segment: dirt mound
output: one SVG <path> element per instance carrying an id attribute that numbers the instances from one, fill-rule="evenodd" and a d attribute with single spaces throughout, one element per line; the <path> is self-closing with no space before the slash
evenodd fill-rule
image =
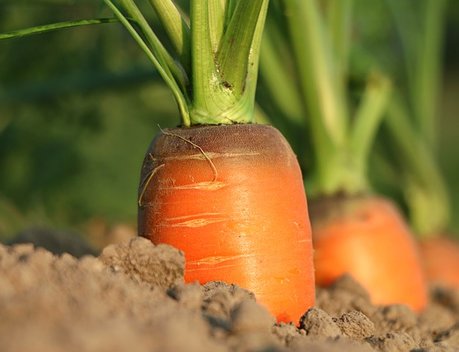
<path id="1" fill-rule="evenodd" d="M 4 352 L 43 351 L 95 351 L 99 352 L 136 351 L 332 351 L 459 351 L 459 293 L 441 288 L 433 288 L 429 308 L 419 316 L 406 307 L 397 305 L 380 307 L 370 304 L 367 293 L 351 279 L 345 276 L 330 288 L 317 290 L 317 306 L 305 312 L 298 328 L 290 324 L 275 324 L 273 316 L 257 303 L 253 294 L 236 286 L 214 281 L 205 285 L 183 283 L 184 257 L 181 252 L 167 245 L 155 246 L 143 238 L 136 238 L 126 243 L 106 247 L 99 258 L 88 256 L 77 259 L 68 254 L 56 256 L 45 250 L 24 244 L 9 247 L 0 245 L 0 350 Z"/>

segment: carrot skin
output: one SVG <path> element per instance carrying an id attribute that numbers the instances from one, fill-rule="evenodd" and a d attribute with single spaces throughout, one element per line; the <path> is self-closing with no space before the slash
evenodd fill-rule
<path id="1" fill-rule="evenodd" d="M 459 243 L 444 235 L 439 235 L 431 238 L 427 238 L 421 241 L 421 253 L 428 281 L 432 283 L 438 284 L 452 288 L 459 289 Z"/>
<path id="2" fill-rule="evenodd" d="M 287 142 L 275 128 L 262 125 L 232 125 L 228 126 L 210 126 L 167 130 L 154 140 L 147 154 L 141 176 L 139 216 L 139 234 L 150 239 L 155 243 L 168 243 L 184 251 L 186 259 L 185 280 L 189 282 L 197 281 L 201 283 L 216 280 L 237 284 L 254 292 L 259 302 L 263 304 L 281 321 L 298 322 L 302 314 L 313 305 L 315 296 L 311 233 L 306 201 L 301 174 L 296 158 Z M 144 180 L 150 179 L 147 188 Z"/>
<path id="3" fill-rule="evenodd" d="M 350 274 L 368 291 L 374 304 L 406 304 L 416 311 L 422 310 L 427 305 L 427 291 L 426 282 L 420 260 L 418 248 L 409 229 L 394 204 L 386 199 L 370 196 L 337 198 L 332 201 L 324 202 L 320 205 L 311 206 L 311 216 L 315 254 L 316 281 L 318 285 L 328 286 L 343 274 Z"/>

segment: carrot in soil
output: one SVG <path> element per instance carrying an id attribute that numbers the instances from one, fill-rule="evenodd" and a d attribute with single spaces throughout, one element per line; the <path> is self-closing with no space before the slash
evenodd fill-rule
<path id="1" fill-rule="evenodd" d="M 451 202 L 448 189 L 438 162 L 437 128 L 438 102 L 442 72 L 442 53 L 447 4 L 446 0 L 423 0 L 417 4 L 407 3 L 403 5 L 398 0 L 391 0 L 387 2 L 391 7 L 401 40 L 403 57 L 400 61 L 406 63 L 404 78 L 400 87 L 395 93 L 388 110 L 386 125 L 390 140 L 385 137 L 384 144 L 385 150 L 391 153 L 391 160 L 395 167 L 397 176 L 395 182 L 405 203 L 411 224 L 420 242 L 421 256 L 429 282 L 459 288 L 459 243 L 447 235 L 451 219 Z M 406 13 L 415 13 L 419 20 L 413 22 L 407 21 Z"/>
<path id="2" fill-rule="evenodd" d="M 122 7 L 118 8 L 111 0 L 104 0 L 136 40 L 163 77 L 176 97 L 183 122 L 179 128 L 161 130 L 148 149 L 142 168 L 138 199 L 139 211 L 138 221 L 139 235 L 147 237 L 155 243 L 167 243 L 182 250 L 186 258 L 185 281 L 203 283 L 214 280 L 237 284 L 254 292 L 259 302 L 265 305 L 280 321 L 295 322 L 314 304 L 315 291 L 312 258 L 312 241 L 305 194 L 299 165 L 288 143 L 274 127 L 254 125 L 254 99 L 257 77 L 259 49 L 268 0 L 239 0 L 230 2 L 197 0 L 190 1 L 189 20 L 171 0 L 150 0 L 174 48 L 171 52 L 167 51 L 132 0 L 120 0 Z M 137 29 L 132 26 L 132 21 L 137 23 Z"/>
<path id="3" fill-rule="evenodd" d="M 198 281 L 202 283 L 214 280 L 220 280 L 240 285 L 256 292 L 257 299 L 273 309 L 280 321 L 295 321 L 313 304 L 314 290 L 310 228 L 301 174 L 296 158 L 287 142 L 277 130 L 268 125 L 240 125 L 191 127 L 187 129 L 169 129 L 159 134 L 153 142 L 147 154 L 141 176 L 139 214 L 139 234 L 157 243 L 168 243 L 184 251 L 186 258 L 185 280 L 189 282 Z"/>
<path id="4" fill-rule="evenodd" d="M 349 273 L 368 290 L 374 304 L 390 304 L 394 302 L 407 302 L 415 310 L 421 310 L 425 305 L 427 298 L 424 288 L 425 284 L 424 276 L 419 269 L 419 254 L 414 240 L 410 231 L 395 204 L 381 197 L 371 196 L 356 196 L 350 197 L 321 200 L 311 204 L 310 213 L 313 220 L 316 275 L 316 283 L 323 286 L 327 286 L 344 274 Z"/>
<path id="5" fill-rule="evenodd" d="M 310 215 L 312 224 L 316 284 L 329 285 L 341 275 L 349 274 L 368 290 L 373 303 L 390 304 L 405 304 L 418 311 L 424 308 L 427 302 L 427 289 L 418 251 L 411 232 L 398 211 L 389 201 L 372 194 L 367 175 L 367 166 L 371 146 L 386 110 L 392 88 L 390 80 L 377 69 L 370 71 L 358 103 L 354 104 L 347 94 L 348 66 L 350 48 L 352 1 L 325 1 L 325 5 L 315 0 L 285 0 L 278 9 L 275 27 L 267 23 L 266 49 L 283 48 L 277 59 L 272 55 L 266 67 L 262 66 L 262 74 L 268 76 L 263 82 L 271 83 L 272 95 L 279 94 L 276 90 L 276 80 L 289 76 L 290 68 L 275 77 L 273 72 L 284 69 L 286 51 L 291 54 L 291 61 L 296 71 L 290 80 L 298 79 L 297 85 L 300 89 L 294 101 L 299 101 L 295 109 L 283 109 L 294 125 L 298 123 L 297 118 L 303 104 L 306 108 L 301 115 L 309 117 L 303 125 L 305 133 L 309 133 L 314 155 L 313 166 L 308 159 L 305 165 L 309 196 Z M 279 24 L 286 26 L 286 31 L 278 30 Z"/>
<path id="6" fill-rule="evenodd" d="M 298 323 L 301 316 L 314 304 L 315 292 L 312 258 L 312 240 L 305 193 L 300 169 L 296 157 L 284 137 L 273 127 L 253 124 L 260 44 L 269 0 L 236 0 L 226 1 L 190 0 L 188 15 L 171 0 L 148 0 L 164 30 L 160 37 L 166 39 L 167 45 L 160 40 L 135 0 L 102 0 L 113 12 L 116 18 L 64 22 L 1 34 L 0 40 L 84 25 L 121 22 L 171 90 L 177 102 L 181 118 L 180 128 L 161 130 L 148 149 L 142 168 L 138 200 L 138 220 L 139 234 L 150 239 L 155 243 L 168 243 L 184 251 L 187 260 L 185 274 L 186 282 L 219 280 L 237 284 L 254 292 L 259 302 L 263 304 L 281 321 Z"/>

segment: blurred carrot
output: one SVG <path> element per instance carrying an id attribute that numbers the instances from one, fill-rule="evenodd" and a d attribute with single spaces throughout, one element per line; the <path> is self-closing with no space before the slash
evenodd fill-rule
<path id="1" fill-rule="evenodd" d="M 427 299 L 424 276 L 419 267 L 419 258 L 415 242 L 410 231 L 395 204 L 383 198 L 374 196 L 356 196 L 354 197 L 341 197 L 318 201 L 310 208 L 314 237 L 316 277 L 317 284 L 327 286 L 344 274 L 351 274 L 369 293 L 374 303 L 379 304 L 405 303 L 409 305 L 415 310 L 421 310 L 425 306 Z"/>
<path id="2" fill-rule="evenodd" d="M 386 126 L 392 142 L 384 141 L 384 145 L 395 158 L 397 172 L 400 176 L 397 182 L 400 186 L 407 206 L 411 223 L 421 243 L 421 252 L 428 280 L 450 286 L 459 288 L 459 243 L 446 235 L 450 225 L 451 207 L 448 190 L 437 159 L 437 132 L 438 101 L 442 71 L 443 34 L 445 26 L 446 0 L 423 0 L 416 4 L 394 0 L 387 1 L 392 9 L 399 34 L 405 65 L 405 77 L 391 102 Z M 415 21 L 407 21 L 407 11 L 418 16 Z M 400 11 L 403 5 L 405 11 Z"/>
<path id="3" fill-rule="evenodd" d="M 436 236 L 436 237 L 424 239 L 421 243 L 421 249 L 423 258 L 425 265 L 426 274 L 431 282 L 450 286 L 459 289 L 459 247 L 457 242 L 446 236 Z"/>

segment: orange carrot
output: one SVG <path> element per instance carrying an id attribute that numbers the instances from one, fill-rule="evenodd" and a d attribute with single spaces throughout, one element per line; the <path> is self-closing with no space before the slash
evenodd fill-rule
<path id="1" fill-rule="evenodd" d="M 430 282 L 444 285 L 459 289 L 459 244 L 445 235 L 421 239 L 421 253 L 426 272 L 427 277 Z"/>
<path id="2" fill-rule="evenodd" d="M 263 304 L 281 321 L 298 321 L 302 314 L 313 305 L 315 292 L 312 262 L 312 245 L 305 193 L 299 165 L 289 145 L 277 130 L 270 126 L 254 125 L 255 97 L 261 39 L 269 0 L 234 0 L 231 6 L 215 5 L 213 1 L 190 1 L 188 16 L 171 1 L 150 1 L 169 40 L 167 46 L 163 44 L 133 0 L 125 0 L 115 3 L 111 0 L 104 0 L 154 65 L 176 98 L 181 118 L 180 128 L 162 130 L 152 143 L 146 155 L 142 169 L 138 200 L 139 206 L 138 226 L 139 235 L 149 238 L 155 243 L 167 243 L 182 250 L 186 258 L 185 278 L 186 282 L 219 280 L 237 284 L 254 292 L 258 300 Z"/>
<path id="3" fill-rule="evenodd" d="M 422 310 L 426 305 L 427 299 L 425 278 L 422 271 L 417 247 L 408 228 L 393 203 L 380 197 L 369 196 L 361 197 L 344 197 L 325 200 L 315 204 L 311 204 L 311 215 L 315 253 L 316 281 L 318 285 L 329 285 L 340 276 L 344 274 L 350 274 L 368 291 L 374 304 L 389 304 L 402 303 L 409 306 L 416 311 Z"/>
<path id="4" fill-rule="evenodd" d="M 301 174 L 296 158 L 287 142 L 275 128 L 269 126 L 244 124 L 240 125 L 191 127 L 187 129 L 169 129 L 159 134 L 148 150 L 142 170 L 139 191 L 139 234 L 150 239 L 155 243 L 168 243 L 184 251 L 186 258 L 185 278 L 187 282 L 219 280 L 237 284 L 254 292 L 259 302 L 267 306 L 279 321 L 298 321 L 302 314 L 314 304 L 314 276 L 312 266 L 312 249 L 310 228 L 306 201 Z"/>

